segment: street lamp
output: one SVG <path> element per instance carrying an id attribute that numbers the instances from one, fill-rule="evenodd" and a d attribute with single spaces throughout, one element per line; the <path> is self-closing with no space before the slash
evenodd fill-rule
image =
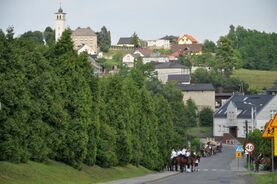
<path id="1" fill-rule="evenodd" d="M 243 103 L 251 106 L 251 115 L 252 129 L 252 133 L 254 130 L 255 125 L 256 127 L 256 105 L 249 102 L 248 103 L 246 102 Z"/>

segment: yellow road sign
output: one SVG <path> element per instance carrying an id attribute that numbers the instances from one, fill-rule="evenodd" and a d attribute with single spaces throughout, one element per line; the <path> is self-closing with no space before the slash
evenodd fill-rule
<path id="1" fill-rule="evenodd" d="M 241 158 L 242 156 L 242 152 L 236 152 L 236 158 Z"/>
<path id="2" fill-rule="evenodd" d="M 273 138 L 274 136 L 274 127 L 272 127 L 272 121 L 274 120 L 270 120 L 265 126 L 264 131 L 262 135 L 263 138 Z"/>

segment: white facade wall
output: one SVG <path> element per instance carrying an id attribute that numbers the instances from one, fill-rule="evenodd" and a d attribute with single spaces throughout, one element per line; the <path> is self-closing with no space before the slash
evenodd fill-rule
<path id="1" fill-rule="evenodd" d="M 254 126 L 258 129 L 262 130 L 261 128 L 265 126 L 265 125 L 272 117 L 272 113 L 274 113 L 274 115 L 277 111 L 277 95 L 275 95 L 269 103 L 257 114 L 256 119 L 256 126 Z"/>
<path id="2" fill-rule="evenodd" d="M 151 62 L 162 63 L 169 62 L 169 58 L 167 57 L 144 57 L 143 60 L 143 64 L 150 63 Z"/>
<path id="3" fill-rule="evenodd" d="M 134 47 L 134 44 L 117 44 L 117 46 L 124 47 Z"/>
<path id="4" fill-rule="evenodd" d="M 210 107 L 214 112 L 215 108 L 215 91 L 182 91 L 183 95 L 183 100 L 186 105 L 187 100 L 191 98 L 195 103 L 197 106 L 199 111 L 200 111 L 205 107 Z"/>
<path id="5" fill-rule="evenodd" d="M 226 119 L 224 118 L 214 118 L 213 125 L 213 135 L 216 136 L 223 136 L 224 133 L 229 133 L 229 128 L 226 127 Z"/>
<path id="6" fill-rule="evenodd" d="M 170 47 L 170 41 L 168 40 L 158 39 L 160 40 L 151 40 L 147 41 L 147 43 L 148 47 L 157 48 L 169 49 Z"/>
<path id="7" fill-rule="evenodd" d="M 134 58 L 135 60 L 134 56 L 130 55 L 132 54 L 127 54 L 123 57 L 122 61 L 124 65 L 125 64 L 130 68 L 134 67 Z"/>
<path id="8" fill-rule="evenodd" d="M 216 136 L 223 136 L 224 133 L 230 133 L 229 130 L 229 126 L 236 126 L 238 128 L 237 131 L 237 137 L 240 138 L 245 138 L 246 136 L 246 126 L 245 121 L 249 122 L 248 123 L 248 130 L 251 131 L 252 131 L 252 128 L 251 119 L 237 119 L 237 124 L 235 125 L 229 125 L 226 118 L 214 118 L 213 127 L 213 135 Z"/>
<path id="9" fill-rule="evenodd" d="M 189 69 L 181 68 L 166 68 L 164 69 L 155 69 L 155 71 L 156 71 L 158 75 L 158 79 L 164 84 L 168 81 L 168 75 L 177 75 L 186 74 L 190 74 L 190 70 Z"/>

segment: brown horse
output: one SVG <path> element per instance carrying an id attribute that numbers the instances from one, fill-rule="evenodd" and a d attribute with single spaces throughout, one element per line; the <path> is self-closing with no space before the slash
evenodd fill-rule
<path id="1" fill-rule="evenodd" d="M 196 167 L 197 168 L 199 163 L 200 163 L 200 158 L 202 157 L 195 155 L 193 155 L 190 157 L 191 161 L 191 166 L 192 170 L 191 168 L 192 172 L 197 171 L 198 171 L 198 168 L 196 171 Z M 198 160 L 198 163 L 195 162 Z"/>
<path id="2" fill-rule="evenodd" d="M 177 165 L 181 166 L 180 167 L 180 171 L 182 172 L 184 171 L 184 167 L 185 168 L 185 170 L 187 165 L 189 169 L 192 163 L 192 161 L 190 157 L 185 157 L 180 155 L 176 157 L 176 161 Z"/>
<path id="3" fill-rule="evenodd" d="M 174 165 L 175 167 L 175 171 L 178 171 L 178 167 L 176 159 L 176 157 L 174 157 L 174 158 L 169 160 L 168 165 L 168 171 L 174 171 Z"/>

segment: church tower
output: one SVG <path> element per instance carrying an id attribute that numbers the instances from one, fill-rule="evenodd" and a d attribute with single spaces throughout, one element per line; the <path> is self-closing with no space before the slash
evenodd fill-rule
<path id="1" fill-rule="evenodd" d="M 57 42 L 60 38 L 62 34 L 65 29 L 65 17 L 66 13 L 64 13 L 61 7 L 57 10 L 59 11 L 55 13 L 56 17 L 55 26 L 55 41 Z"/>

